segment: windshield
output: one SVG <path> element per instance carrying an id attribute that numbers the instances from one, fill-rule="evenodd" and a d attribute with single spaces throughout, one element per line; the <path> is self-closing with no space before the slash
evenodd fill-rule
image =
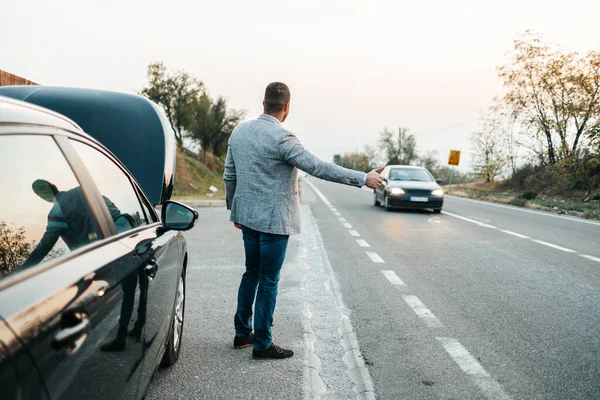
<path id="1" fill-rule="evenodd" d="M 389 180 L 396 181 L 411 181 L 432 182 L 433 180 L 429 173 L 425 169 L 409 168 L 395 168 L 390 170 L 389 176 Z"/>

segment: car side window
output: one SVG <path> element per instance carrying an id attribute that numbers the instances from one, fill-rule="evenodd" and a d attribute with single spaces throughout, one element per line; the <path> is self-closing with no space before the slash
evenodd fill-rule
<path id="1" fill-rule="evenodd" d="M 90 210 L 78 181 L 55 141 L 51 136 L 27 135 L 14 136 L 0 136 L 0 186 L 3 194 L 0 198 L 0 279 L 6 275 L 24 270 L 57 258 L 102 237 L 95 218 Z"/>
<path id="2" fill-rule="evenodd" d="M 147 219 L 133 185 L 125 172 L 107 156 L 98 150 L 86 144 L 73 140 L 72 144 L 86 166 L 92 178 L 95 182 L 108 208 L 118 233 L 124 232 L 149 223 Z"/>

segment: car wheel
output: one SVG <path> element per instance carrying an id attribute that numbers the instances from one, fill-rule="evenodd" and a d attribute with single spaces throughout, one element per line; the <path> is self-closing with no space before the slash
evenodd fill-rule
<path id="1" fill-rule="evenodd" d="M 391 209 L 391 207 L 389 205 L 389 197 L 387 196 L 385 196 L 384 201 L 384 208 L 386 211 L 390 211 Z"/>
<path id="2" fill-rule="evenodd" d="M 161 362 L 161 366 L 166 367 L 171 366 L 176 363 L 180 355 L 182 337 L 184 322 L 185 298 L 185 270 L 180 277 L 177 290 L 177 295 L 174 309 L 173 316 L 166 348 L 163 358 Z"/>
<path id="3" fill-rule="evenodd" d="M 377 198 L 377 194 L 375 190 L 374 191 L 374 206 L 380 206 L 381 204 L 379 200 Z"/>
<path id="4" fill-rule="evenodd" d="M 441 213 L 442 209 L 434 209 L 433 212 L 437 214 Z"/>

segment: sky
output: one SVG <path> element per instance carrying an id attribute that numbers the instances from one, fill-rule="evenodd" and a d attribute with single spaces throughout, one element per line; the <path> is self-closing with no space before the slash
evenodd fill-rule
<path id="1" fill-rule="evenodd" d="M 296 134 L 307 148 L 330 162 L 333 154 L 359 150 L 366 144 L 375 144 L 379 133 L 384 127 L 397 131 L 400 125 L 416 136 L 420 152 L 437 150 L 440 162 L 446 163 L 449 149 L 462 150 L 461 168 L 469 169 L 471 157 L 468 135 L 477 128 L 479 119 L 503 90 L 495 68 L 503 64 L 515 38 L 527 28 L 541 33 L 546 41 L 576 51 L 600 50 L 600 0 L 506 0 L 502 1 L 476 0 L 441 1 L 321 0 L 287 1 L 283 0 L 159 1 L 3 0 L 0 17 L 0 68 L 42 84 L 98 88 L 133 93 L 145 86 L 147 64 L 160 60 L 171 69 L 182 69 L 203 81 L 211 96 L 224 95 L 231 108 L 247 110 L 246 118 L 255 118 L 261 113 L 264 88 L 271 81 L 284 81 L 292 91 L 291 113 L 284 126 Z"/>

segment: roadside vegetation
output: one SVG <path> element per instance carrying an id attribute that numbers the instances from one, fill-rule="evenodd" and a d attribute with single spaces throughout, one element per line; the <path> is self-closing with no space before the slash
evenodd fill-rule
<path id="1" fill-rule="evenodd" d="M 455 173 L 451 181 L 457 185 L 446 186 L 447 193 L 461 196 L 578 215 L 587 218 L 600 219 L 600 52 L 590 51 L 586 54 L 572 53 L 545 43 L 540 35 L 527 31 L 517 39 L 504 64 L 496 69 L 505 87 L 504 95 L 494 98 L 493 106 L 481 119 L 479 128 L 470 135 L 471 173 Z M 415 135 L 409 134 L 407 128 L 401 128 L 397 134 L 385 128 L 380 133 L 377 146 L 365 146 L 364 151 L 335 155 L 334 162 L 340 165 L 366 171 L 380 163 L 421 165 L 448 184 L 450 168 L 439 165 L 436 152 L 418 152 Z"/>
<path id="2" fill-rule="evenodd" d="M 147 85 L 138 93 L 162 106 L 174 132 L 177 143 L 177 157 L 174 199 L 225 199 L 222 177 L 228 140 L 234 127 L 240 122 L 244 115 L 244 111 L 228 109 L 225 98 L 219 96 L 212 99 L 202 81 L 183 71 L 169 71 L 164 64 L 157 62 L 149 65 L 147 71 Z"/>

